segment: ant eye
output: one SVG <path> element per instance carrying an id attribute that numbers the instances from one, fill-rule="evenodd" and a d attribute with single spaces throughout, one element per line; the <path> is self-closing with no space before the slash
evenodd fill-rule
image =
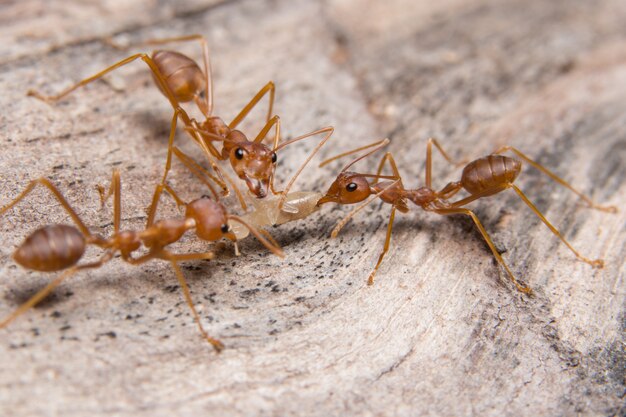
<path id="1" fill-rule="evenodd" d="M 277 155 L 274 151 L 272 154 L 272 163 L 276 163 L 277 161 Z"/>
<path id="2" fill-rule="evenodd" d="M 355 191 L 358 187 L 356 183 L 352 182 L 353 183 L 349 183 L 346 187 L 346 189 L 348 192 L 352 192 Z"/>
<path id="3" fill-rule="evenodd" d="M 221 232 L 224 233 L 228 233 L 230 229 L 229 225 L 227 224 L 223 224 L 221 227 Z"/>
<path id="4" fill-rule="evenodd" d="M 235 157 L 240 160 L 244 157 L 244 150 L 241 148 L 237 148 L 235 151 Z"/>

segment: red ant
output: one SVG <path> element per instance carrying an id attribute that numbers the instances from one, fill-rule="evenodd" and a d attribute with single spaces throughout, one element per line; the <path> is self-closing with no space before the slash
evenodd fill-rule
<path id="1" fill-rule="evenodd" d="M 326 127 L 292 139 L 279 144 L 280 138 L 280 117 L 272 116 L 275 92 L 274 82 L 269 81 L 228 125 L 220 117 L 212 116 L 213 104 L 213 95 L 211 71 L 208 46 L 206 39 L 200 35 L 187 36 L 145 41 L 144 44 L 161 44 L 185 41 L 200 41 L 203 53 L 204 70 L 192 59 L 178 52 L 161 50 L 153 51 L 151 55 L 139 53 L 130 56 L 52 96 L 47 96 L 30 89 L 27 94 L 48 102 L 58 101 L 78 88 L 98 79 L 114 70 L 138 59 L 143 60 L 149 67 L 160 91 L 167 97 L 175 111 L 172 123 L 172 131 L 175 131 L 176 120 L 180 117 L 187 131 L 202 149 L 219 178 L 212 177 L 222 188 L 225 196 L 229 192 L 222 178 L 226 178 L 234 189 L 245 211 L 246 204 L 236 185 L 219 169 L 214 160 L 229 161 L 237 176 L 245 181 L 250 191 L 258 198 L 263 198 L 268 195 L 268 189 L 274 194 L 281 194 L 279 208 L 288 211 L 295 211 L 293 207 L 285 206 L 285 200 L 290 188 L 306 165 L 330 137 L 333 131 L 333 127 Z M 325 135 L 296 172 L 283 191 L 275 191 L 273 183 L 278 151 L 291 144 L 319 134 Z M 269 105 L 265 125 L 251 142 L 237 127 L 266 94 L 269 94 Z M 192 101 L 193 101 L 206 120 L 200 123 L 189 117 L 179 104 Z M 169 171 L 172 152 L 180 158 L 180 149 L 176 154 L 172 148 L 173 137 L 171 137 L 162 184 L 164 184 Z M 274 126 L 275 132 L 271 148 L 261 142 Z M 213 145 L 212 141 L 221 141 L 223 145 L 221 152 Z"/>
<path id="2" fill-rule="evenodd" d="M 45 272 L 65 271 L 19 307 L 0 323 L 0 328 L 5 327 L 16 318 L 41 301 L 55 289 L 62 281 L 81 270 L 98 268 L 110 260 L 118 253 L 124 261 L 132 265 L 139 265 L 156 258 L 170 262 L 182 289 L 183 294 L 201 333 L 217 352 L 223 349 L 223 344 L 206 333 L 193 303 L 189 289 L 178 262 L 214 258 L 212 251 L 197 253 L 172 253 L 167 246 L 180 240 L 187 231 L 193 231 L 200 240 L 215 241 L 225 238 L 235 242 L 237 239 L 228 222 L 239 223 L 249 230 L 266 247 L 276 255 L 283 257 L 284 253 L 276 242 L 265 232 L 268 239 L 264 238 L 257 229 L 239 217 L 228 214 L 223 205 L 207 196 L 192 201 L 185 205 L 184 218 L 171 218 L 154 221 L 160 191 L 155 195 L 144 231 L 120 230 L 121 216 L 121 180 L 119 172 L 114 169 L 110 188 L 106 194 L 100 187 L 102 204 L 109 196 L 114 195 L 113 234 L 107 238 L 91 233 L 75 211 L 55 186 L 46 177 L 31 181 L 24 191 L 9 204 L 0 210 L 0 216 L 16 205 L 39 185 L 46 187 L 60 203 L 73 220 L 76 226 L 60 224 L 47 225 L 32 232 L 13 254 L 14 260 L 26 269 Z M 105 252 L 97 261 L 78 265 L 85 252 L 87 245 L 96 245 Z M 143 247 L 147 248 L 147 253 L 134 257 L 134 253 Z M 170 186 L 164 185 L 165 189 L 180 201 Z"/>
<path id="3" fill-rule="evenodd" d="M 318 202 L 318 206 L 330 202 L 342 204 L 354 204 L 369 199 L 348 214 L 333 230 L 331 236 L 336 237 L 344 225 L 359 211 L 376 198 L 392 206 L 384 247 L 368 280 L 369 285 L 373 284 L 375 275 L 389 247 L 393 223 L 396 210 L 405 213 L 409 211 L 407 199 L 424 210 L 443 215 L 463 214 L 471 217 L 496 259 L 504 268 L 517 289 L 524 293 L 531 294 L 531 289 L 519 283 L 497 250 L 487 232 L 473 211 L 463 207 L 473 201 L 496 194 L 507 189 L 513 189 L 518 195 L 541 220 L 575 255 L 579 259 L 597 268 L 602 268 L 604 263 L 601 259 L 593 260 L 582 256 L 543 215 L 518 187 L 513 183 L 521 171 L 522 161 L 502 155 L 505 151 L 510 151 L 526 162 L 576 194 L 592 208 L 608 212 L 617 212 L 616 207 L 599 206 L 562 179 L 512 146 L 504 146 L 488 156 L 472 161 L 464 167 L 460 181 L 449 183 L 438 192 L 431 187 L 431 164 L 432 144 L 436 147 L 450 164 L 452 160 L 435 139 L 430 138 L 427 145 L 426 160 L 425 186 L 415 189 L 405 189 L 398 169 L 391 153 L 387 152 L 381 160 L 376 175 L 358 173 L 347 171 L 353 164 L 377 151 L 389 143 L 387 139 L 341 154 L 322 163 L 324 165 L 334 160 L 369 148 L 373 149 L 349 163 L 339 174 L 326 193 Z M 470 196 L 450 203 L 449 199 L 464 189 Z M 389 176 L 380 175 L 387 161 L 391 167 L 393 175 Z M 374 179 L 373 184 L 369 183 L 368 178 Z M 386 181 L 378 182 L 381 178 Z"/>

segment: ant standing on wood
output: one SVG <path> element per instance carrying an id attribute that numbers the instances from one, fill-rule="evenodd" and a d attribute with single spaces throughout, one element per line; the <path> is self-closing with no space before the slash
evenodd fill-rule
<path id="1" fill-rule="evenodd" d="M 219 178 L 210 177 L 222 187 L 225 196 L 229 191 L 222 179 L 226 178 L 236 192 L 241 206 L 245 210 L 247 206 L 241 193 L 233 182 L 218 167 L 214 160 L 228 161 L 239 178 L 244 180 L 251 193 L 258 198 L 263 198 L 268 195 L 268 189 L 274 194 L 282 195 L 277 208 L 295 212 L 296 208 L 285 204 L 288 192 L 299 175 L 307 164 L 332 135 L 334 128 L 326 127 L 280 143 L 280 117 L 272 116 L 275 92 L 274 82 L 269 81 L 228 125 L 219 117 L 212 115 L 213 105 L 213 90 L 208 45 L 206 39 L 200 35 L 185 36 L 155 40 L 147 40 L 143 44 L 161 44 L 185 41 L 199 41 L 202 47 L 204 70 L 190 58 L 178 52 L 158 50 L 149 55 L 145 53 L 138 53 L 130 56 L 52 96 L 47 96 L 30 89 L 27 94 L 47 102 L 54 102 L 63 98 L 75 90 L 100 78 L 106 74 L 138 59 L 143 60 L 149 67 L 159 89 L 168 99 L 175 112 L 171 124 L 174 132 L 177 119 L 181 118 L 187 131 L 201 148 Z M 322 138 L 282 191 L 276 191 L 274 187 L 274 177 L 277 161 L 277 152 L 291 144 L 321 134 Z M 269 94 L 269 105 L 265 125 L 251 142 L 237 127 L 266 94 Z M 205 119 L 202 123 L 190 118 L 179 104 L 192 101 L 195 103 Z M 165 183 L 171 164 L 172 153 L 182 159 L 184 154 L 177 148 L 173 146 L 173 137 L 170 137 L 166 166 L 161 184 Z M 271 148 L 261 142 L 274 126 L 275 132 Z M 213 145 L 212 141 L 220 141 L 223 145 L 221 151 Z"/>
<path id="2" fill-rule="evenodd" d="M 503 259 L 480 221 L 473 211 L 464 207 L 473 201 L 496 194 L 507 189 L 513 189 L 518 195 L 540 219 L 574 254 L 577 258 L 597 268 L 603 268 L 604 262 L 600 259 L 592 260 L 581 255 L 545 217 L 517 186 L 513 183 L 521 171 L 521 161 L 500 154 L 510 151 L 526 162 L 576 194 L 592 208 L 607 212 L 617 212 L 616 206 L 599 206 L 562 179 L 512 146 L 504 146 L 488 156 L 472 161 L 464 167 L 460 181 L 449 183 L 439 191 L 432 189 L 432 146 L 435 146 L 449 163 L 453 163 L 451 159 L 435 139 L 430 138 L 427 145 L 426 161 L 425 186 L 415 189 L 405 189 L 398 169 L 391 153 L 387 152 L 381 160 L 376 174 L 363 174 L 347 171 L 354 164 L 390 143 L 387 139 L 341 154 L 322 163 L 320 167 L 339 158 L 367 149 L 373 148 L 363 155 L 356 158 L 343 169 L 329 188 L 325 196 L 318 201 L 318 206 L 330 202 L 342 204 L 354 204 L 368 199 L 349 213 L 332 231 L 331 236 L 336 237 L 345 224 L 359 211 L 377 198 L 392 206 L 384 248 L 368 280 L 369 285 L 373 284 L 375 275 L 389 247 L 393 223 L 396 210 L 406 214 L 410 210 L 406 201 L 410 201 L 424 210 L 443 215 L 463 214 L 469 216 L 475 224 L 498 262 L 503 266 L 511 280 L 519 291 L 529 294 L 533 293 L 530 288 L 519 283 Z M 461 190 L 468 192 L 469 196 L 456 201 L 448 201 Z M 387 161 L 390 166 L 393 174 L 389 176 L 380 175 Z M 373 184 L 369 183 L 368 178 L 373 178 Z"/>
<path id="3" fill-rule="evenodd" d="M 217 352 L 223 349 L 223 344 L 206 333 L 196 310 L 187 283 L 177 262 L 213 258 L 213 252 L 209 251 L 198 253 L 172 253 L 167 246 L 180 240 L 187 231 L 193 231 L 199 239 L 212 242 L 224 238 L 234 241 L 238 240 L 228 222 L 239 223 L 253 233 L 260 242 L 276 255 L 283 257 L 284 253 L 275 241 L 267 234 L 268 239 L 264 238 L 257 229 L 238 216 L 229 215 L 222 204 L 206 196 L 185 204 L 184 218 L 173 218 L 154 221 L 158 199 L 153 200 L 144 231 L 120 230 L 121 216 L 121 181 L 119 171 L 113 170 L 111 186 L 107 194 L 100 188 L 102 205 L 111 194 L 114 198 L 113 233 L 108 239 L 92 233 L 56 187 L 46 177 L 31 181 L 24 191 L 0 211 L 1 216 L 21 201 L 39 185 L 46 187 L 59 202 L 74 222 L 75 226 L 60 224 L 47 225 L 32 232 L 13 254 L 14 260 L 26 269 L 45 272 L 65 271 L 19 307 L 0 323 L 0 328 L 6 327 L 9 323 L 45 298 L 65 279 L 82 270 L 98 268 L 112 259 L 118 253 L 124 261 L 132 265 L 139 265 L 154 259 L 162 259 L 170 263 L 179 281 L 183 294 L 201 333 Z M 85 252 L 87 245 L 96 245 L 105 252 L 97 261 L 78 265 Z M 144 246 L 148 251 L 138 256 L 132 255 Z M 165 184 L 165 189 L 180 201 L 172 189 Z"/>

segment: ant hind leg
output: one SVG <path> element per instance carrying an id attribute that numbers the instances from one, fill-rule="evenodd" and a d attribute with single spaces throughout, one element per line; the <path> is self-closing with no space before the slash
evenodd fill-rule
<path id="1" fill-rule="evenodd" d="M 82 270 L 98 268 L 108 261 L 113 257 L 113 252 L 109 251 L 104 254 L 98 261 L 92 263 L 76 266 L 73 267 L 65 271 L 39 291 L 15 310 L 6 318 L 0 322 L 0 329 L 5 327 L 18 317 L 36 305 L 44 299 L 59 285 L 67 278 Z"/>
<path id="2" fill-rule="evenodd" d="M 511 187 L 518 195 L 528 206 L 552 232 L 555 235 L 572 251 L 577 258 L 586 263 L 587 263 L 596 268 L 602 268 L 604 265 L 604 261 L 601 259 L 590 259 L 583 256 L 577 251 L 571 245 L 562 235 L 545 217 L 538 209 L 526 196 L 518 187 L 511 183 Z"/>
<path id="3" fill-rule="evenodd" d="M 170 263 L 176 275 L 182 290 L 186 302 L 190 309 L 200 331 L 203 336 L 213 347 L 218 353 L 225 347 L 220 341 L 209 336 L 202 325 L 200 317 L 196 309 L 186 280 L 177 262 L 179 260 L 206 259 L 205 253 L 198 254 L 178 255 L 164 253 L 164 259 L 170 260 Z"/>
<path id="4" fill-rule="evenodd" d="M 593 200 L 576 189 L 570 184 L 540 164 L 536 162 L 514 147 L 510 146 L 503 146 L 495 151 L 494 154 L 501 154 L 508 151 L 512 152 L 527 163 L 529 164 L 551 178 L 558 183 L 571 191 L 577 195 L 589 205 L 589 207 L 606 212 L 615 213 L 619 210 L 614 206 L 605 206 L 597 204 Z"/>
<path id="5" fill-rule="evenodd" d="M 33 191 L 38 184 L 45 186 L 59 202 L 65 210 L 70 216 L 81 231 L 86 237 L 91 237 L 91 234 L 86 226 L 75 211 L 57 188 L 46 178 L 41 178 L 31 181 L 25 189 L 10 203 L 1 209 L 0 210 L 0 217 L 6 212 L 17 204 Z"/>
<path id="6" fill-rule="evenodd" d="M 496 259 L 505 269 L 511 280 L 518 290 L 529 295 L 532 295 L 532 289 L 523 285 L 518 281 L 501 256 L 483 225 L 473 211 L 465 208 L 449 208 L 445 209 L 434 210 L 437 214 L 446 215 L 463 214 L 471 217 Z"/>

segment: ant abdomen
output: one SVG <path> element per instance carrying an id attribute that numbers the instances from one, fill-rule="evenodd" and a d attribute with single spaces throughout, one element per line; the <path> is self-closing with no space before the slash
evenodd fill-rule
<path id="1" fill-rule="evenodd" d="M 206 86 L 206 79 L 203 72 L 194 60 L 180 53 L 172 51 L 155 51 L 152 56 L 154 62 L 163 76 L 173 94 L 179 102 L 188 102 L 193 100 L 200 95 Z M 157 81 L 155 85 L 160 86 Z"/>
<path id="2" fill-rule="evenodd" d="M 62 270 L 72 266 L 78 262 L 85 252 L 86 244 L 84 236 L 77 228 L 67 225 L 58 224 L 43 227 L 30 234 L 14 253 L 13 257 L 16 262 L 27 269 L 45 272 L 50 272 Z"/>
<path id="3" fill-rule="evenodd" d="M 498 155 L 489 155 L 470 162 L 465 168 L 462 173 L 461 182 L 463 188 L 473 195 L 482 194 L 486 196 L 492 190 L 494 194 L 505 188 L 509 184 L 513 183 L 521 171 L 521 162 L 515 159 L 506 156 Z"/>

